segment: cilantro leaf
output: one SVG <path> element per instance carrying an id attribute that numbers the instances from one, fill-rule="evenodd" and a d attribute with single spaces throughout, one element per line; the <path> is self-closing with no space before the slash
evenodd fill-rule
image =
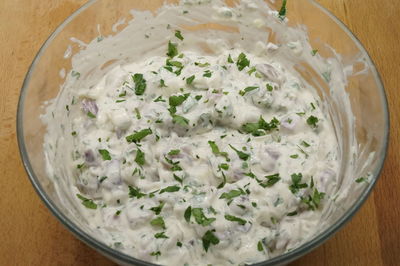
<path id="1" fill-rule="evenodd" d="M 216 218 L 207 218 L 204 214 L 202 208 L 192 208 L 192 214 L 195 219 L 195 220 L 199 225 L 206 226 L 210 225 L 210 224 L 216 220 Z"/>
<path id="2" fill-rule="evenodd" d="M 147 85 L 146 82 L 147 81 L 143 78 L 143 74 L 137 73 L 133 75 L 132 78 L 135 84 L 135 94 L 138 95 L 143 95 L 145 91 Z"/>
<path id="3" fill-rule="evenodd" d="M 180 187 L 175 185 L 171 186 L 169 186 L 160 190 L 159 194 L 161 194 L 167 192 L 171 193 L 176 192 L 180 190 Z"/>
<path id="4" fill-rule="evenodd" d="M 96 118 L 96 114 L 95 116 L 92 112 L 88 111 L 87 114 L 88 117 L 91 118 Z"/>
<path id="5" fill-rule="evenodd" d="M 163 99 L 162 96 L 158 96 L 154 101 L 155 102 L 165 102 L 167 101 Z"/>
<path id="6" fill-rule="evenodd" d="M 283 20 L 285 18 L 287 11 L 286 7 L 287 1 L 288 0 L 283 0 L 282 3 L 282 5 L 279 12 L 279 18 Z"/>
<path id="7" fill-rule="evenodd" d="M 178 124 L 182 126 L 188 126 L 189 124 L 189 120 L 186 118 L 182 116 L 176 115 L 172 115 L 172 121 L 174 124 Z"/>
<path id="8" fill-rule="evenodd" d="M 170 238 L 164 234 L 166 233 L 164 232 L 161 232 L 157 233 L 153 236 L 157 239 L 162 238 L 166 239 Z"/>
<path id="9" fill-rule="evenodd" d="M 168 49 L 167 56 L 171 58 L 175 57 L 179 53 L 177 48 L 177 44 L 175 44 L 170 41 L 169 41 L 168 45 Z"/>
<path id="10" fill-rule="evenodd" d="M 274 117 L 270 122 L 266 122 L 263 118 L 261 115 L 257 123 L 247 123 L 242 126 L 242 131 L 246 133 L 251 134 L 254 136 L 262 136 L 269 132 L 273 130 L 278 129 L 279 121 Z"/>
<path id="11" fill-rule="evenodd" d="M 228 153 L 226 152 L 221 152 L 218 147 L 214 141 L 208 141 L 208 143 L 210 146 L 213 153 L 214 154 L 218 156 L 222 156 L 226 158 L 227 161 L 229 161 Z"/>
<path id="12" fill-rule="evenodd" d="M 193 82 L 195 78 L 195 75 L 193 75 L 191 76 L 186 79 L 186 83 L 187 85 L 191 85 Z"/>
<path id="13" fill-rule="evenodd" d="M 262 252 L 264 249 L 262 242 L 263 241 L 258 241 L 257 248 L 258 251 Z"/>
<path id="14" fill-rule="evenodd" d="M 354 181 L 357 183 L 368 182 L 368 179 L 364 177 L 359 177 L 361 178 L 358 178 Z"/>
<path id="15" fill-rule="evenodd" d="M 140 165 L 143 166 L 145 163 L 145 153 L 139 149 L 138 149 L 136 153 L 135 162 Z"/>
<path id="16" fill-rule="evenodd" d="M 126 137 L 127 142 L 130 143 L 134 142 L 135 143 L 139 142 L 144 138 L 149 135 L 152 134 L 152 131 L 149 127 L 148 129 L 144 129 L 134 133 L 135 134 L 130 135 Z"/>
<path id="17" fill-rule="evenodd" d="M 147 195 L 143 193 L 141 193 L 139 188 L 131 187 L 133 186 L 128 186 L 129 190 L 129 197 L 131 198 L 135 198 L 135 196 L 138 200 L 139 199 L 143 197 Z"/>
<path id="18" fill-rule="evenodd" d="M 310 115 L 312 116 L 308 117 L 307 122 L 307 124 L 311 126 L 312 128 L 316 128 L 317 126 L 317 124 L 319 120 L 317 117 Z"/>
<path id="19" fill-rule="evenodd" d="M 224 216 L 226 220 L 239 223 L 239 225 L 244 225 L 248 222 L 247 221 L 238 217 L 232 215 L 226 214 L 224 215 L 226 216 Z"/>
<path id="20" fill-rule="evenodd" d="M 156 215 L 159 215 L 162 210 L 162 208 L 163 208 L 165 204 L 164 202 L 160 202 L 160 205 L 155 207 L 150 208 L 151 211 L 155 212 Z"/>
<path id="21" fill-rule="evenodd" d="M 267 176 L 264 177 L 268 179 L 267 182 L 261 182 L 260 185 L 265 188 L 266 187 L 271 187 L 280 180 L 281 180 L 280 175 L 279 177 L 279 173 L 271 175 Z"/>
<path id="22" fill-rule="evenodd" d="M 239 93 L 242 97 L 243 96 L 247 93 L 254 90 L 260 88 L 257 86 L 249 86 L 251 87 L 246 87 L 243 91 L 239 91 Z"/>
<path id="23" fill-rule="evenodd" d="M 192 213 L 192 209 L 190 205 L 189 208 L 188 206 L 184 213 L 184 217 L 186 221 L 187 222 L 188 222 L 189 224 Z"/>
<path id="24" fill-rule="evenodd" d="M 103 160 L 111 160 L 111 157 L 109 152 L 107 151 L 109 150 L 104 149 L 100 149 L 98 150 L 101 155 Z"/>
<path id="25" fill-rule="evenodd" d="M 229 55 L 227 61 L 229 63 L 234 63 L 234 62 L 230 54 Z"/>
<path id="26" fill-rule="evenodd" d="M 236 64 L 238 68 L 239 71 L 242 71 L 245 67 L 249 67 L 250 63 L 250 61 L 249 61 L 244 53 L 241 53 L 238 57 L 237 63 Z"/>
<path id="27" fill-rule="evenodd" d="M 83 196 L 79 194 L 76 194 L 77 197 L 82 201 L 82 205 L 86 207 L 86 208 L 93 209 L 97 209 L 97 204 L 91 199 L 86 198 Z"/>
<path id="28" fill-rule="evenodd" d="M 160 228 L 166 229 L 165 223 L 163 217 L 160 216 L 150 221 L 150 224 L 157 227 L 162 227 Z"/>
<path id="29" fill-rule="evenodd" d="M 240 159 L 245 161 L 249 159 L 250 155 L 251 154 L 248 154 L 236 149 L 236 148 L 229 144 L 229 145 L 231 148 L 232 149 L 235 151 Z"/>
<path id="30" fill-rule="evenodd" d="M 184 39 L 185 38 L 181 35 L 181 31 L 180 30 L 176 30 L 175 33 L 175 38 L 176 36 L 179 40 L 183 41 Z"/>
<path id="31" fill-rule="evenodd" d="M 218 198 L 221 199 L 225 199 L 229 201 L 236 197 L 240 196 L 241 195 L 246 195 L 245 191 L 242 191 L 244 190 L 240 188 L 236 190 L 230 190 L 232 191 L 222 193 L 220 197 Z"/>
<path id="32" fill-rule="evenodd" d="M 168 155 L 173 156 L 173 155 L 177 155 L 181 152 L 180 151 L 179 149 L 173 149 L 175 150 L 170 150 L 172 151 L 168 152 Z"/>
<path id="33" fill-rule="evenodd" d="M 302 178 L 303 177 L 301 173 L 297 173 L 299 174 L 293 174 L 291 175 L 292 183 L 289 187 L 289 188 L 293 194 L 295 194 L 300 191 L 299 190 L 303 188 L 307 188 L 309 186 L 305 183 L 300 183 Z"/>
<path id="34" fill-rule="evenodd" d="M 212 233 L 216 231 L 214 230 L 209 230 L 203 235 L 202 239 L 203 247 L 205 250 L 207 252 L 211 244 L 214 245 L 220 244 L 218 243 L 220 242 L 219 239 Z"/>

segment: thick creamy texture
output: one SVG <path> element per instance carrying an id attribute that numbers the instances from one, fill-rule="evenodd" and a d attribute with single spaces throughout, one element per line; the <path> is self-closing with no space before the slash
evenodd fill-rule
<path id="1" fill-rule="evenodd" d="M 335 195 L 340 167 L 339 144 L 325 107 L 314 89 L 301 78 L 294 66 L 301 60 L 313 63 L 327 81 L 334 77 L 337 85 L 346 82 L 335 76 L 335 65 L 326 63 L 313 52 L 303 32 L 287 27 L 278 14 L 261 1 L 244 1 L 234 8 L 225 6 L 219 1 L 205 1 L 201 4 L 184 0 L 180 5 L 163 7 L 155 18 L 149 13 L 134 12 L 135 20 L 117 35 L 94 41 L 73 58 L 73 69 L 57 99 L 48 107 L 45 119 L 49 130 L 45 143 L 48 172 L 66 206 L 73 206 L 72 214 L 85 218 L 79 223 L 88 225 L 90 233 L 105 243 L 139 259 L 167 265 L 237 265 L 262 261 L 293 249 L 307 241 L 318 231 L 324 207 L 329 205 Z M 192 26 L 204 19 L 206 12 L 211 13 L 211 22 L 234 28 L 229 30 L 197 31 L 177 27 L 184 21 Z M 261 42 L 270 34 L 263 30 L 267 26 L 279 32 L 288 30 L 281 44 Z M 129 35 L 138 31 L 144 21 L 149 28 L 144 29 L 143 39 L 136 39 L 138 49 L 127 48 Z M 183 21 L 165 20 L 175 14 L 183 14 Z M 117 60 L 108 66 L 101 68 L 111 60 Z"/>

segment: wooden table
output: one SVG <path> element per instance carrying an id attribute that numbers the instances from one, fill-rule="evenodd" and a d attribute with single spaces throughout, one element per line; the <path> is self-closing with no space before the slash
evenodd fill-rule
<path id="1" fill-rule="evenodd" d="M 114 264 L 75 238 L 49 212 L 34 191 L 22 166 L 16 140 L 15 118 L 18 98 L 23 79 L 29 66 L 40 46 L 54 29 L 70 14 L 87 1 L 84 0 L 0 0 L 0 7 L 0 133 L 0 217 L 0 265 L 112 265 Z M 400 196 L 400 145 L 399 141 L 400 89 L 400 28 L 397 16 L 400 12 L 400 1 L 364 0 L 317 0 L 324 6 L 330 10 L 350 28 L 366 47 L 382 76 L 388 97 L 391 113 L 391 139 L 388 157 L 382 175 L 371 196 L 354 218 L 337 234 L 331 240 L 291 265 L 400 265 L 400 205 L 398 200 Z"/>

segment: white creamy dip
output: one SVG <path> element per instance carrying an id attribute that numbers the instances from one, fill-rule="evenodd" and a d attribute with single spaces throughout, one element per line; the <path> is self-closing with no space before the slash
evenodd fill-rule
<path id="1" fill-rule="evenodd" d="M 56 100 L 51 103 L 44 118 L 49 128 L 44 144 L 48 171 L 67 206 L 72 206 L 90 229 L 90 233 L 108 245 L 139 259 L 165 265 L 236 265 L 259 262 L 293 249 L 310 239 L 318 230 L 324 208 L 331 201 L 336 188 L 340 163 L 339 144 L 325 106 L 312 86 L 304 81 L 295 68 L 296 64 L 303 61 L 311 63 L 329 83 L 336 67 L 324 61 L 311 47 L 304 32 L 287 26 L 284 18 L 262 1 L 242 1 L 240 5 L 229 7 L 218 1 L 182 1 L 180 5 L 162 7 L 156 16 L 148 12 L 134 12 L 135 20 L 118 34 L 93 41 L 72 58 L 73 68 Z M 191 28 L 205 20 L 221 25 L 222 29 L 204 30 Z M 267 28 L 280 32 L 286 31 L 279 42 L 263 42 L 272 36 Z M 336 84 L 344 84 L 345 80 L 335 79 Z"/>

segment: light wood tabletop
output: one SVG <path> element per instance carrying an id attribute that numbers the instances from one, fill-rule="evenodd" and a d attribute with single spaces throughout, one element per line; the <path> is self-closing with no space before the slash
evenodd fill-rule
<path id="1" fill-rule="evenodd" d="M 113 263 L 78 240 L 52 215 L 39 198 L 30 183 L 20 159 L 16 138 L 16 121 L 17 103 L 22 83 L 29 66 L 41 45 L 55 28 L 67 17 L 87 1 L 83 0 L 52 0 L 48 1 L 30 0 L 0 0 L 0 7 L 0 178 L 0 246 L 0 265 L 113 265 Z M 398 17 L 400 13 L 400 1 L 364 0 L 317 0 L 345 23 L 364 45 L 375 63 L 384 83 L 389 103 L 391 116 L 391 134 L 388 156 L 381 176 L 373 192 L 361 209 L 345 227 L 324 244 L 290 265 L 400 265 L 400 162 L 399 123 L 400 103 L 400 29 Z"/>

